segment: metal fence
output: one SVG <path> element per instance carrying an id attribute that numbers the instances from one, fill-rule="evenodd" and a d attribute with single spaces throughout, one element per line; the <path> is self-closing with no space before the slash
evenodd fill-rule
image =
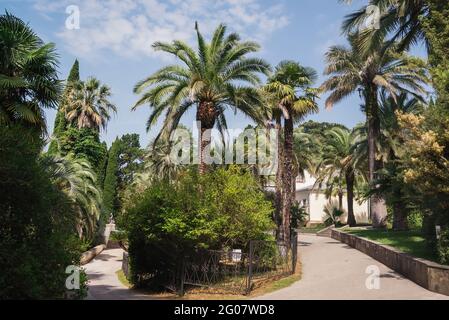
<path id="1" fill-rule="evenodd" d="M 294 274 L 297 262 L 297 238 L 296 236 L 288 246 L 285 242 L 255 241 L 250 242 L 247 250 L 225 250 L 221 251 L 207 250 L 198 250 L 195 254 L 182 258 L 177 269 L 173 274 L 169 288 L 183 296 L 187 290 L 191 290 L 198 293 L 237 294 L 247 294 L 269 282 Z"/>

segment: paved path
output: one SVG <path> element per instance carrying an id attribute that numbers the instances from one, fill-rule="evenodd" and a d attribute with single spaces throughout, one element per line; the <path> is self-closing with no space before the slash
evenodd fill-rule
<path id="1" fill-rule="evenodd" d="M 346 245 L 329 238 L 323 238 L 312 235 L 301 235 L 299 247 L 302 266 L 302 279 L 298 282 L 289 287 L 258 298 L 258 299 L 295 300 L 321 299 L 325 300 L 334 299 L 340 300 L 353 299 L 357 300 L 366 299 L 372 300 L 387 299 L 449 299 L 449 297 L 433 293 L 404 278 L 387 267 L 366 255 Z M 123 300 L 151 299 L 151 297 L 129 289 L 121 284 L 117 277 L 116 273 L 121 267 L 123 249 L 106 250 L 91 262 L 85 266 L 90 282 L 88 299 L 103 300 L 101 299 Z M 365 284 L 367 277 L 366 268 L 373 265 L 378 266 L 381 272 L 380 281 L 380 290 L 368 290 Z"/>
<path id="2" fill-rule="evenodd" d="M 129 300 L 149 299 L 151 298 L 134 290 L 131 290 L 124 286 L 122 284 L 118 279 L 116 272 L 121 269 L 123 253 L 123 249 L 112 249 L 104 251 L 92 261 L 84 266 L 89 279 L 89 287 L 87 300 Z"/>
<path id="3" fill-rule="evenodd" d="M 357 250 L 330 238 L 323 238 L 312 235 L 300 235 L 299 253 L 302 264 L 302 279 L 298 282 L 289 287 L 258 298 L 259 299 L 296 300 L 322 299 L 327 300 L 333 299 L 340 300 L 353 299 L 358 300 L 367 299 L 371 300 L 388 299 L 400 300 L 411 299 L 449 299 L 449 297 L 430 292 L 398 274 L 384 265 Z M 381 270 L 379 290 L 367 290 L 365 283 L 369 275 L 365 273 L 368 266 L 377 265 Z"/>

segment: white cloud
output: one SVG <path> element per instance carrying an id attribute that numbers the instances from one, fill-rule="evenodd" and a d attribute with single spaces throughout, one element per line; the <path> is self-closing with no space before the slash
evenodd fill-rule
<path id="1" fill-rule="evenodd" d="M 199 21 L 201 31 L 209 35 L 221 21 L 233 30 L 238 32 L 245 38 L 250 38 L 262 42 L 275 31 L 285 27 L 288 23 L 288 18 L 282 5 L 263 6 L 259 0 L 91 0 L 60 0 L 57 4 L 51 0 L 34 0 L 34 8 L 46 16 L 53 17 L 58 14 L 64 14 L 66 5 L 79 5 L 80 13 L 80 29 L 71 30 L 67 29 L 62 25 L 56 32 L 68 50 L 79 56 L 86 58 L 100 57 L 112 53 L 127 57 L 156 56 L 160 54 L 153 51 L 151 45 L 156 41 L 170 41 L 177 38 L 192 43 L 194 37 L 194 22 Z"/>

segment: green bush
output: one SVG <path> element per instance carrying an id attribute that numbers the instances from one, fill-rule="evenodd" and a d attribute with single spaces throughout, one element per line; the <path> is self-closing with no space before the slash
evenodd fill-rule
<path id="1" fill-rule="evenodd" d="M 423 225 L 423 217 L 422 213 L 418 210 L 414 210 L 410 212 L 407 218 L 408 220 L 408 225 L 411 230 L 415 230 L 422 229 Z"/>
<path id="2" fill-rule="evenodd" d="M 437 244 L 438 256 L 441 263 L 444 264 L 449 265 L 449 228 L 446 228 L 441 234 L 440 239 L 439 239 Z"/>
<path id="3" fill-rule="evenodd" d="M 80 257 L 80 243 L 75 231 L 75 220 L 76 214 L 72 210 L 69 200 L 53 185 L 45 169 L 38 160 L 42 144 L 41 137 L 20 126 L 0 128 L 0 270 L 0 299 L 34 299 L 63 298 L 65 291 L 66 267 L 70 265 L 78 265 Z"/>
<path id="4" fill-rule="evenodd" d="M 154 287 L 165 284 L 185 256 L 194 255 L 197 250 L 204 249 L 220 250 L 226 247 L 246 250 L 250 240 L 273 240 L 268 231 L 274 227 L 270 219 L 273 209 L 271 203 L 266 200 L 258 184 L 250 173 L 241 173 L 236 168 L 228 170 L 220 169 L 200 177 L 194 172 L 182 173 L 176 182 L 170 183 L 166 181 L 156 182 L 142 194 L 136 196 L 133 207 L 127 209 L 119 221 L 119 226 L 128 233 L 131 274 L 131 281 L 137 285 L 150 284 Z"/>

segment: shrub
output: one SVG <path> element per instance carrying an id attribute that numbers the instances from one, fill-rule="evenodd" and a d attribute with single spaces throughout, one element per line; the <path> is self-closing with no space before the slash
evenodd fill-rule
<path id="1" fill-rule="evenodd" d="M 408 221 L 408 225 L 411 230 L 415 230 L 422 229 L 423 225 L 423 217 L 422 213 L 418 210 L 412 210 L 407 217 Z"/>
<path id="2" fill-rule="evenodd" d="M 329 201 L 325 206 L 324 210 L 325 216 L 324 224 L 328 227 L 332 225 L 336 227 L 340 227 L 342 224 L 340 221 L 341 216 L 345 213 L 344 211 L 339 209 L 339 205 L 338 202 L 334 201 Z"/>
<path id="3" fill-rule="evenodd" d="M 300 205 L 300 203 L 296 201 L 291 208 L 291 227 L 292 231 L 299 228 L 304 226 L 308 220 L 309 219 L 309 215 L 304 207 Z"/>
<path id="4" fill-rule="evenodd" d="M 438 256 L 441 263 L 444 264 L 449 265 L 449 228 L 446 228 L 441 234 L 437 244 Z"/>
<path id="5" fill-rule="evenodd" d="M 175 183 L 164 181 L 156 182 L 142 194 L 135 197 L 134 206 L 126 210 L 119 221 L 119 226 L 128 233 L 131 274 L 131 281 L 138 285 L 149 284 L 154 287 L 168 283 L 170 275 L 178 268 L 184 256 L 194 256 L 196 251 L 202 249 L 220 250 L 226 247 L 233 248 L 246 249 L 250 240 L 265 240 L 272 239 L 268 232 L 273 228 L 270 216 L 273 210 L 270 202 L 266 201 L 263 193 L 252 175 L 248 173 L 240 174 L 236 168 L 228 170 L 220 169 L 200 177 L 194 172 L 183 173 Z"/>

